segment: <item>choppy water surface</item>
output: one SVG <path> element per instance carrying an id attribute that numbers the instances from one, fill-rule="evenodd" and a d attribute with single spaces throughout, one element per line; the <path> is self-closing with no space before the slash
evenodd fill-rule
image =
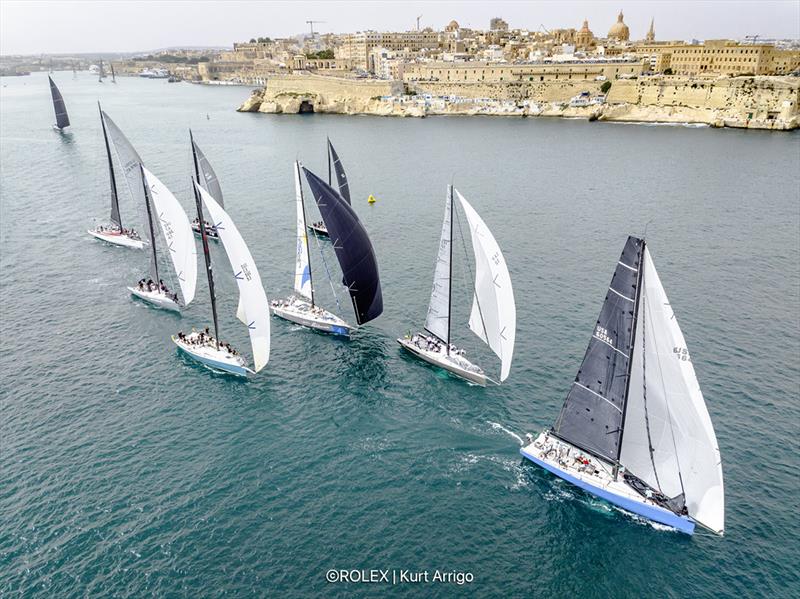
<path id="1" fill-rule="evenodd" d="M 74 125 L 69 136 L 56 134 L 45 75 L 1 79 L 0 122 L 2 173 L 0 312 L 2 317 L 0 459 L 0 594 L 7 596 L 290 596 L 400 593 L 447 597 L 457 594 L 520 596 L 797 596 L 798 431 L 800 280 L 800 138 L 795 134 L 619 125 L 562 120 L 501 118 L 391 118 L 235 114 L 248 89 L 210 88 L 128 78 L 101 85 L 87 74 L 56 73 Z M 348 170 L 355 207 L 371 234 L 381 267 L 386 312 L 347 343 L 273 320 L 272 361 L 248 383 L 214 375 L 178 357 L 168 335 L 211 322 L 205 287 L 182 318 L 131 302 L 124 287 L 145 274 L 147 255 L 94 242 L 84 230 L 108 218 L 108 184 L 97 109 L 98 99 L 135 145 L 148 166 L 191 208 L 189 127 L 218 172 L 229 211 L 250 245 L 271 298 L 289 292 L 294 252 L 292 159 L 324 174 L 326 134 L 333 140 Z M 653 258 L 684 330 L 718 436 L 724 463 L 727 506 L 726 536 L 687 537 L 634 519 L 522 462 L 514 436 L 552 424 L 581 358 L 626 234 L 643 233 L 646 223 Z M 480 389 L 455 381 L 401 354 L 393 338 L 424 322 L 446 186 L 451 180 L 485 218 L 506 253 L 516 293 L 518 324 L 515 362 L 506 385 Z M 329 567 L 464 571 L 475 575 L 470 585 L 346 586 L 324 582 Z M 249 353 L 246 332 L 235 318 L 236 293 L 223 253 L 214 248 L 223 337 Z M 468 262 L 459 254 L 456 339 L 475 349 L 466 327 Z M 123 219 L 143 230 L 143 211 L 123 195 Z M 484 350 L 480 364 L 497 374 L 499 364 Z M 320 294 L 327 284 L 318 268 Z"/>

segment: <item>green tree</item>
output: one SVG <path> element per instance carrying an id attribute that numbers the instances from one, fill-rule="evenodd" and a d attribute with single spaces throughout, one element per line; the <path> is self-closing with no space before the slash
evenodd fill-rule
<path id="1" fill-rule="evenodd" d="M 673 75 L 673 71 L 671 68 L 667 68 L 664 70 L 664 74 L 667 75 Z"/>
<path id="2" fill-rule="evenodd" d="M 612 86 L 612 82 L 610 81 L 604 81 L 600 88 L 601 92 L 605 94 L 609 91 Z"/>
<path id="3" fill-rule="evenodd" d="M 251 38 L 249 41 L 249 43 L 256 43 L 256 39 L 255 38 Z"/>

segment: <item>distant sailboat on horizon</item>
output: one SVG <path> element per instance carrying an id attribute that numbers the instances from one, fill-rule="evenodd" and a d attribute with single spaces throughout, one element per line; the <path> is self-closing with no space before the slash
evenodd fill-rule
<path id="1" fill-rule="evenodd" d="M 70 122 L 63 97 L 60 91 L 51 77 L 48 76 L 49 83 L 56 120 L 56 122 L 52 127 L 59 132 L 63 132 L 66 127 L 70 126 Z"/>
<path id="2" fill-rule="evenodd" d="M 103 65 L 103 62 L 102 57 L 99 61 L 98 77 L 98 82 L 103 83 L 103 79 L 106 77 Z"/>
<path id="3" fill-rule="evenodd" d="M 488 378 L 482 369 L 467 359 L 463 350 L 453 344 L 451 336 L 452 308 L 453 225 L 457 218 L 454 197 L 457 197 L 469 225 L 476 265 L 472 308 L 468 324 L 473 333 L 489 346 L 501 360 L 500 382 L 508 377 L 514 350 L 516 325 L 516 310 L 510 276 L 502 253 L 494 237 L 482 219 L 461 194 L 449 185 L 441 234 L 425 328 L 429 335 L 421 333 L 409 334 L 397 340 L 403 348 L 424 361 L 444 369 L 453 375 L 484 387 Z"/>
<path id="4" fill-rule="evenodd" d="M 626 242 L 605 297 L 604 303 L 582 362 L 554 426 L 540 433 L 535 440 L 528 434 L 528 444 L 520 449 L 522 456 L 568 482 L 627 511 L 691 535 L 698 524 L 722 536 L 724 529 L 724 491 L 720 453 L 713 426 L 681 331 L 644 239 L 631 236 Z"/>

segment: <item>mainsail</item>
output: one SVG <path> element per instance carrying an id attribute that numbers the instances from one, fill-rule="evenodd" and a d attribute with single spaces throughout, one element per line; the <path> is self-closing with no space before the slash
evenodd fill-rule
<path id="1" fill-rule="evenodd" d="M 224 208 L 224 204 L 222 192 L 218 179 L 208 160 L 194 140 L 190 130 L 190 136 L 193 152 L 196 176 L 198 180 L 204 188 L 217 202 L 220 206 Z"/>
<path id="2" fill-rule="evenodd" d="M 348 287 L 358 324 L 363 324 L 378 317 L 383 311 L 382 296 L 377 262 L 371 242 L 363 226 L 349 204 L 330 186 L 303 166 L 303 170 L 327 228 L 343 273 L 343 284 Z"/>
<path id="3" fill-rule="evenodd" d="M 142 167 L 150 198 L 155 208 L 155 216 L 162 230 L 168 251 L 178 279 L 183 295 L 184 305 L 188 305 L 194 298 L 197 280 L 197 269 L 196 248 L 189 220 L 180 203 L 165 185 L 147 169 Z"/>
<path id="4" fill-rule="evenodd" d="M 634 353 L 619 462 L 630 472 L 670 498 L 682 495 L 689 515 L 696 521 L 721 534 L 724 528 L 724 495 L 720 453 L 713 428 L 682 333 L 653 263 L 649 250 L 645 246 L 643 263 L 642 286 L 637 314 Z"/>
<path id="5" fill-rule="evenodd" d="M 297 224 L 297 243 L 295 277 L 294 288 L 297 293 L 313 302 L 313 288 L 308 241 L 303 194 L 299 162 L 295 161 L 294 166 L 294 177 L 296 196 Z"/>
<path id="6" fill-rule="evenodd" d="M 122 132 L 109 116 L 101 109 L 101 115 L 107 132 L 115 151 L 129 192 L 136 206 L 145 202 L 142 176 L 140 166 L 142 162 L 141 158 Z M 114 209 L 112 205 L 112 222 L 114 219 Z M 119 218 L 117 205 L 117 218 Z"/>
<path id="7" fill-rule="evenodd" d="M 331 184 L 330 179 L 330 172 L 331 164 L 336 176 L 339 193 L 349 206 L 351 203 L 349 184 L 342 163 L 330 140 L 328 138 L 329 166 L 329 185 Z"/>
<path id="8" fill-rule="evenodd" d="M 209 212 L 210 221 L 214 223 L 231 265 L 240 293 L 239 309 L 242 314 L 236 314 L 248 328 L 254 357 L 254 368 L 257 373 L 268 363 L 270 351 L 270 313 L 268 301 L 259 274 L 252 256 L 240 233 L 224 209 L 201 187 L 195 182 L 196 189 Z"/>
<path id="9" fill-rule="evenodd" d="M 510 276 L 505 260 L 497 242 L 483 220 L 460 193 L 455 191 L 469 223 L 476 265 L 475 280 L 475 290 L 469 324 L 470 329 L 489 346 L 501 360 L 501 382 L 508 377 L 513 355 L 516 327 L 516 310 Z"/>
<path id="10" fill-rule="evenodd" d="M 639 271 L 643 246 L 642 239 L 629 237 L 619 260 L 593 333 L 578 373 L 568 394 L 554 428 L 557 435 L 572 444 L 615 463 L 618 458 L 630 369 L 630 361 L 639 284 Z"/>
<path id="11" fill-rule="evenodd" d="M 98 101 L 98 108 L 100 112 L 101 122 L 108 161 L 111 193 L 111 215 L 110 219 L 112 223 L 121 229 L 122 225 L 119 208 L 119 202 L 115 175 L 112 156 L 105 121 L 103 117 L 103 112 Z"/>
<path id="12" fill-rule="evenodd" d="M 48 77 L 56 119 L 56 126 L 60 129 L 70 126 L 70 122 L 62 95 L 51 77 Z"/>
<path id="13" fill-rule="evenodd" d="M 451 276 L 453 219 L 452 218 L 453 192 L 452 186 L 448 186 L 444 217 L 442 227 L 439 246 L 434 273 L 433 284 L 425 326 L 428 331 L 449 345 L 450 341 Z"/>

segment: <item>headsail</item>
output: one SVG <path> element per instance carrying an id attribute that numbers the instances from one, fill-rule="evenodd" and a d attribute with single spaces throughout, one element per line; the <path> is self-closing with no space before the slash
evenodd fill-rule
<path id="1" fill-rule="evenodd" d="M 183 295 L 184 305 L 188 305 L 194 298 L 197 280 L 197 267 L 196 248 L 189 220 L 180 203 L 165 185 L 147 169 L 142 166 L 149 194 L 155 209 L 155 216 L 162 230 L 168 251 L 178 279 Z"/>
<path id="2" fill-rule="evenodd" d="M 448 185 L 444 216 L 434 274 L 429 306 L 426 318 L 425 329 L 449 345 L 450 339 L 451 279 L 452 247 L 452 219 L 453 187 Z"/>
<path id="3" fill-rule="evenodd" d="M 56 126 L 60 129 L 70 126 L 70 122 L 62 95 L 51 77 L 48 77 L 49 81 L 51 94 L 56 118 Z"/>
<path id="4" fill-rule="evenodd" d="M 574 445 L 615 463 L 619 456 L 619 446 L 629 377 L 635 315 L 635 308 L 638 299 L 639 273 L 643 244 L 641 239 L 629 236 L 607 291 L 604 303 L 578 373 L 564 403 L 554 428 L 555 434 Z"/>
<path id="5" fill-rule="evenodd" d="M 228 256 L 240 293 L 239 307 L 242 314 L 236 314 L 248 327 L 254 359 L 254 369 L 257 373 L 268 363 L 270 351 L 270 316 L 269 304 L 256 265 L 248 248 L 235 225 L 223 208 L 201 187 L 195 183 L 196 188 L 209 212 L 210 221 L 214 224 Z"/>
<path id="6" fill-rule="evenodd" d="M 300 167 L 299 162 L 294 162 L 294 178 L 296 195 L 297 225 L 297 243 L 295 277 L 294 288 L 297 293 L 313 302 L 313 289 L 308 240 L 308 231 L 306 225 L 303 193 L 300 175 Z"/>
<path id="7" fill-rule="evenodd" d="M 377 262 L 371 242 L 364 228 L 353 209 L 341 197 L 335 190 L 309 170 L 303 166 L 303 170 L 327 228 L 343 273 L 343 284 L 348 287 L 358 324 L 363 324 L 378 317 L 383 311 L 382 296 Z"/>
<path id="8" fill-rule="evenodd" d="M 721 534 L 724 528 L 724 495 L 720 453 L 712 424 L 686 346 L 685 340 L 655 268 L 649 250 L 645 247 L 644 252 L 641 296 L 637 314 L 635 344 L 621 450 L 619 461 L 628 470 L 670 498 L 684 494 L 685 505 L 690 516 L 698 522 Z"/>
<path id="9" fill-rule="evenodd" d="M 129 192 L 136 206 L 145 202 L 141 170 L 139 166 L 142 162 L 141 158 L 119 128 L 107 114 L 101 110 L 101 116 L 115 151 Z M 114 207 L 112 207 L 112 220 L 114 220 Z"/>
<path id="10" fill-rule="evenodd" d="M 224 204 L 222 192 L 218 179 L 208 160 L 194 140 L 190 130 L 190 135 L 194 156 L 196 175 L 197 178 L 205 189 L 217 202 L 220 206 L 224 208 Z"/>
<path id="11" fill-rule="evenodd" d="M 328 138 L 329 162 L 329 169 L 332 164 L 336 176 L 339 193 L 349 206 L 351 202 L 349 184 L 342 163 L 330 140 Z"/>
<path id="12" fill-rule="evenodd" d="M 469 323 L 470 329 L 487 344 L 501 360 L 501 382 L 508 377 L 512 360 L 515 341 L 516 323 L 516 310 L 510 276 L 505 260 L 497 242 L 483 220 L 460 193 L 455 191 L 469 223 L 476 265 L 475 280 L 475 291 Z"/>

